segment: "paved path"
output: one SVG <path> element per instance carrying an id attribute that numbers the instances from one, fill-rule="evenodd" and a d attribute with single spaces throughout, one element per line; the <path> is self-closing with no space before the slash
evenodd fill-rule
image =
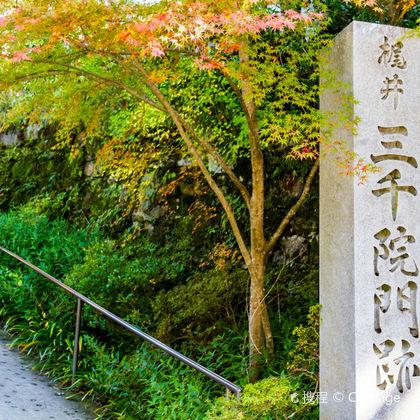
<path id="1" fill-rule="evenodd" d="M 0 332 L 0 420 L 48 420 L 52 419 L 61 420 L 93 420 L 96 416 L 80 402 L 64 399 L 67 395 L 47 378 L 31 370 L 30 362 L 24 359 L 16 350 L 8 348 L 9 342 L 2 332 Z"/>

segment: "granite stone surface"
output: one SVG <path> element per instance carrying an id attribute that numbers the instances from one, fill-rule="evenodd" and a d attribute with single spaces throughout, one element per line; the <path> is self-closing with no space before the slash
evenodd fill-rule
<path id="1" fill-rule="evenodd" d="M 361 163 L 376 165 L 378 172 L 369 173 L 366 181 L 361 184 L 359 178 L 340 175 L 341 168 L 333 161 L 341 157 L 327 150 L 326 143 L 322 147 L 325 154 L 321 161 L 320 182 L 320 299 L 321 303 L 320 354 L 320 391 L 327 394 L 327 402 L 320 404 L 321 420 L 354 419 L 409 420 L 420 419 L 420 345 L 418 319 L 420 312 L 418 295 L 420 257 L 420 167 L 420 39 L 402 37 L 408 33 L 407 29 L 362 22 L 353 22 L 338 35 L 329 54 L 328 68 L 336 72 L 336 79 L 346 83 L 346 90 L 357 102 L 352 105 L 354 116 L 360 119 L 357 136 L 344 127 L 335 130 L 334 140 L 343 141 Z M 329 89 L 321 97 L 321 110 L 334 112 L 339 108 L 342 96 L 337 90 Z"/>

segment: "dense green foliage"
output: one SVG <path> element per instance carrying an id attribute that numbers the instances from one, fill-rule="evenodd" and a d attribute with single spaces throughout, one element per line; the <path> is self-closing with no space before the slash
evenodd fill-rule
<path id="1" fill-rule="evenodd" d="M 0 216 L 0 233 L 3 244 L 80 291 L 124 318 L 150 332 L 157 332 L 163 340 L 182 338 L 185 344 L 181 347 L 201 363 L 234 381 L 246 382 L 246 360 L 243 356 L 246 347 L 244 339 L 237 336 L 246 321 L 234 314 L 242 312 L 237 307 L 242 290 L 241 281 L 246 281 L 243 268 L 235 267 L 233 262 L 223 264 L 219 255 L 214 267 L 205 271 L 202 275 L 188 267 L 189 247 L 185 243 L 171 248 L 158 248 L 151 240 L 144 237 L 127 247 L 118 248 L 115 242 L 101 238 L 95 229 L 88 232 L 72 227 L 63 220 L 50 220 L 44 212 L 49 201 L 31 202 Z M 98 413 L 111 418 L 183 418 L 200 419 L 210 409 L 209 414 L 237 409 L 236 403 L 226 408 L 220 401 L 211 409 L 210 401 L 213 396 L 222 393 L 219 386 L 148 345 L 138 341 L 85 306 L 83 312 L 83 335 L 80 343 L 81 353 L 80 364 L 74 388 L 84 393 L 85 397 L 99 399 L 103 405 Z M 13 345 L 39 358 L 38 368 L 69 385 L 73 350 L 75 299 L 47 280 L 31 272 L 7 256 L 0 255 L 0 270 L 1 312 L 7 330 L 15 336 Z M 261 412 L 267 418 L 276 418 L 280 412 L 294 408 L 286 392 L 299 386 L 297 380 L 284 379 L 280 383 L 266 382 L 246 389 L 242 402 L 249 416 Z M 260 407 L 258 395 L 269 385 L 273 407 Z M 184 285 L 178 284 L 177 279 L 192 273 Z M 133 258 L 135 252 L 141 253 L 143 259 Z M 227 327 L 228 323 L 236 326 L 232 332 Z M 281 400 L 276 399 L 280 391 L 283 396 Z M 285 352 L 283 366 L 288 357 Z"/>
<path id="2" fill-rule="evenodd" d="M 254 419 L 279 419 L 291 416 L 298 418 L 303 414 L 303 410 L 295 403 L 290 399 L 296 389 L 292 382 L 287 377 L 276 378 L 272 377 L 262 380 L 255 384 L 248 384 L 244 389 L 242 397 L 240 402 L 233 399 L 220 398 L 206 414 L 206 420 L 219 419 L 228 419 L 232 420 L 240 418 L 249 420 Z M 305 419 L 312 417 L 306 413 Z M 295 414 L 299 411 L 299 415 Z"/>
<path id="3" fill-rule="evenodd" d="M 265 280 L 266 300 L 275 346 L 274 360 L 263 364 L 263 380 L 249 385 L 247 316 L 249 276 L 224 212 L 194 163 L 187 156 L 173 122 L 168 116 L 137 101 L 111 84 L 106 86 L 74 73 L 67 78 L 51 77 L 24 82 L 19 90 L 1 99 L 3 129 L 19 131 L 19 143 L 13 146 L 0 145 L 0 244 L 35 264 L 119 316 L 245 388 L 241 401 L 223 398 L 223 388 L 152 347 L 84 305 L 80 361 L 75 385 L 70 384 L 74 333 L 75 299 L 7 256 L 0 254 L 0 320 L 13 337 L 13 345 L 37 358 L 37 368 L 100 404 L 97 415 L 104 418 L 139 419 L 248 419 L 317 419 L 317 406 L 291 400 L 293 395 L 318 389 L 318 308 L 317 184 L 315 180 L 302 208 L 288 225 L 267 263 Z M 265 161 L 265 232 L 271 235 L 300 195 L 310 164 L 290 159 L 290 145 L 307 146 L 314 155 L 318 138 L 318 79 L 316 59 L 321 46 L 353 19 L 390 22 L 392 17 L 336 0 L 312 3 L 329 16 L 324 33 L 302 27 L 279 34 L 272 30 L 252 38 L 253 86 L 262 94 L 255 99 L 260 107 L 261 138 Z M 156 84 L 181 114 L 189 116 L 198 135 L 214 143 L 246 187 L 250 187 L 249 139 L 239 100 L 221 71 L 197 71 L 192 57 L 167 59 L 163 72 L 151 58 Z M 215 163 L 212 175 L 231 204 L 244 238 L 250 234 L 248 207 L 238 197 L 226 174 Z M 79 57 L 86 69 L 117 75 L 123 72 L 109 60 L 88 55 Z M 405 26 L 413 27 L 418 16 L 418 5 L 400 17 Z M 24 136 L 32 122 L 42 122 L 36 135 Z M 238 58 L 233 52 L 230 70 L 237 68 Z M 133 83 L 133 75 L 124 73 L 124 81 Z M 300 11 L 300 1 L 293 4 Z M 169 76 L 168 69 L 177 69 Z"/>

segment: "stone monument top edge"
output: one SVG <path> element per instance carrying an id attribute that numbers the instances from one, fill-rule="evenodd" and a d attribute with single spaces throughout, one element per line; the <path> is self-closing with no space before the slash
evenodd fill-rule
<path id="1" fill-rule="evenodd" d="M 379 27 L 386 29 L 387 28 L 391 29 L 392 28 L 400 30 L 398 31 L 409 32 L 413 30 L 410 28 L 406 28 L 398 26 L 389 25 L 372 22 L 366 22 L 362 21 L 354 20 L 343 29 L 336 35 L 335 39 L 342 36 L 346 36 L 349 33 L 353 32 L 357 30 L 374 30 Z"/>

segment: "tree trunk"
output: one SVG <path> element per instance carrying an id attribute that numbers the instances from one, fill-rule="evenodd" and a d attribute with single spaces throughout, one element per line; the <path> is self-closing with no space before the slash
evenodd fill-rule
<path id="1" fill-rule="evenodd" d="M 257 254 L 253 260 L 253 266 L 251 271 L 251 278 L 249 310 L 249 333 L 250 353 L 249 368 L 250 382 L 255 382 L 260 377 L 260 368 L 262 362 L 272 360 L 274 353 L 274 347 L 273 340 L 265 299 L 265 289 L 264 285 L 266 264 L 264 254 L 260 255 Z"/>
<path id="2" fill-rule="evenodd" d="M 250 382 L 254 382 L 259 378 L 260 370 L 260 365 L 264 355 L 264 336 L 261 307 L 260 303 L 263 296 L 263 290 L 259 281 L 252 276 L 251 277 L 250 297 L 249 310 L 249 344 L 250 348 L 249 353 L 249 368 Z"/>
<path id="3" fill-rule="evenodd" d="M 267 354 L 267 361 L 270 362 L 274 359 L 274 344 L 269 317 L 267 309 L 266 301 L 265 298 L 262 302 L 262 319 L 265 341 L 266 348 Z M 265 295 L 265 289 L 263 288 L 264 297 Z"/>
<path id="4" fill-rule="evenodd" d="M 243 37 L 240 42 L 239 57 L 241 68 L 241 85 L 242 91 L 241 102 L 247 122 L 251 156 L 252 184 L 252 193 L 249 206 L 250 216 L 251 262 L 248 266 L 251 278 L 249 318 L 249 335 L 250 353 L 249 368 L 250 382 L 258 380 L 261 362 L 263 358 L 272 359 L 274 350 L 272 334 L 266 306 L 264 285 L 267 253 L 267 244 L 264 234 L 264 158 L 261 148 L 258 123 L 257 108 L 254 98 L 249 69 L 250 63 L 248 52 L 248 37 Z"/>

